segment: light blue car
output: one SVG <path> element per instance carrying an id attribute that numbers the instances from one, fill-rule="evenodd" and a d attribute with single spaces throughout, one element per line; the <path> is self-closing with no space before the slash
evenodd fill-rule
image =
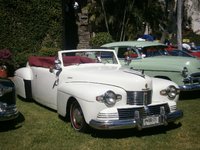
<path id="1" fill-rule="evenodd" d="M 121 42 L 115 42 L 106 44 L 101 46 L 101 47 L 110 48 L 114 49 L 116 51 L 121 64 L 125 67 L 128 67 L 136 70 L 140 70 L 144 72 L 146 74 L 153 77 L 166 79 L 174 82 L 178 84 L 180 88 L 181 91 L 187 91 L 200 90 L 200 60 L 196 58 L 190 57 L 171 56 L 165 49 L 166 45 L 162 44 L 162 43 L 146 41 L 125 41 Z"/>

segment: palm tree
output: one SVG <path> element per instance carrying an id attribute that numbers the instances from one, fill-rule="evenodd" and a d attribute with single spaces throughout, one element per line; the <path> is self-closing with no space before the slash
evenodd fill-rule
<path id="1" fill-rule="evenodd" d="M 124 40 L 137 38 L 136 37 L 137 34 L 144 34 L 144 23 L 149 25 L 149 26 L 152 30 L 153 33 L 158 32 L 159 26 L 164 19 L 164 12 L 159 2 L 159 0 L 123 0 L 125 1 L 119 0 L 107 0 L 95 1 L 93 0 L 93 7 L 90 7 L 90 22 L 95 29 L 95 32 L 104 32 L 106 31 L 112 35 L 115 40 Z M 91 3 L 90 6 L 92 6 Z"/>
<path id="2" fill-rule="evenodd" d="M 108 34 L 109 33 L 110 35 L 108 23 L 107 16 L 104 5 L 104 0 L 101 0 L 101 4 L 104 16 L 105 23 Z"/>
<path id="3" fill-rule="evenodd" d="M 182 51 L 182 3 L 183 5 L 182 0 L 178 0 L 177 3 L 177 39 L 178 49 L 181 49 Z"/>

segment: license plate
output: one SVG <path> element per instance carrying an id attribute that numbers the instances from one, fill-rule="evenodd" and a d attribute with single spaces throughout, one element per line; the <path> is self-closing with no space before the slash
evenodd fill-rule
<path id="1" fill-rule="evenodd" d="M 159 116 L 150 116 L 143 119 L 143 126 L 149 126 L 157 124 L 159 124 Z"/>

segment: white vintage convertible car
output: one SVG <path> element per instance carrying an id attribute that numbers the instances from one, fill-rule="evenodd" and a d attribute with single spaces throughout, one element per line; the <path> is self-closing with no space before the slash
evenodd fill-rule
<path id="1" fill-rule="evenodd" d="M 174 122 L 175 121 L 183 116 L 183 112 L 177 109 L 176 104 L 178 100 L 180 91 L 175 83 L 167 80 L 152 78 L 140 72 L 123 68 L 122 69 L 115 52 L 113 50 L 103 49 L 82 49 L 78 50 L 67 50 L 59 51 L 57 57 L 43 57 L 31 56 L 29 59 L 26 67 L 16 70 L 14 80 L 16 87 L 16 91 L 18 95 L 26 99 L 33 99 L 41 104 L 56 110 L 58 114 L 65 117 L 69 117 L 73 128 L 78 131 L 84 132 L 90 127 L 104 130 L 132 128 L 136 128 L 141 129 L 155 126 L 166 125 L 170 122 Z"/>

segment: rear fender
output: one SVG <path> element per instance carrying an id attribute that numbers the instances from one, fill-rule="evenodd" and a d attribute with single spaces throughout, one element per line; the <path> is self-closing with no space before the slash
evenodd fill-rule
<path id="1" fill-rule="evenodd" d="M 33 75 L 32 70 L 28 67 L 23 67 L 25 68 L 21 68 L 15 71 L 14 82 L 16 87 L 16 91 L 17 95 L 18 95 L 26 99 L 30 99 L 32 98 L 31 85 L 31 80 L 33 80 Z"/>

